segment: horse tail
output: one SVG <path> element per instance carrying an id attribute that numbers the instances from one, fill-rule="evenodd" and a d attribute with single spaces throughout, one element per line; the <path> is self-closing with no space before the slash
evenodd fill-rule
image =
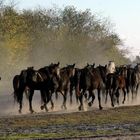
<path id="1" fill-rule="evenodd" d="M 19 101 L 16 100 L 18 99 L 17 98 L 15 90 L 12 94 L 14 97 L 14 103 Z"/>
<path id="2" fill-rule="evenodd" d="M 13 85 L 14 93 L 13 91 L 14 98 L 14 102 L 19 102 L 18 92 L 19 86 L 19 75 L 15 75 L 17 76 L 14 76 L 13 81 Z"/>
<path id="3" fill-rule="evenodd" d="M 17 90 L 16 89 L 13 93 L 14 97 L 14 104 L 15 102 L 19 103 L 21 98 L 20 97 L 19 91 Z"/>
<path id="4" fill-rule="evenodd" d="M 20 80 L 19 75 L 16 75 L 13 79 L 13 85 L 14 93 L 13 91 L 14 98 L 14 102 L 20 103 L 21 99 L 22 101 L 23 95 L 23 91 L 22 93 L 23 90 L 20 86 Z"/>

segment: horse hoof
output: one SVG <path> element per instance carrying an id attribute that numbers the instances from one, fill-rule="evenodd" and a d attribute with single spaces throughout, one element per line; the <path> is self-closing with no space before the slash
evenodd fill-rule
<path id="1" fill-rule="evenodd" d="M 54 106 L 53 107 L 52 105 L 51 110 L 54 110 Z"/>
<path id="2" fill-rule="evenodd" d="M 78 107 L 79 111 L 83 110 L 85 109 L 81 106 Z"/>
<path id="3" fill-rule="evenodd" d="M 112 104 L 112 107 L 114 107 L 114 104 Z"/>
<path id="4" fill-rule="evenodd" d="M 121 103 L 124 104 L 124 101 Z"/>
<path id="5" fill-rule="evenodd" d="M 21 114 L 22 113 L 21 110 L 17 111 Z"/>
<path id="6" fill-rule="evenodd" d="M 42 111 L 44 108 L 43 104 L 40 108 Z"/>
<path id="7" fill-rule="evenodd" d="M 91 101 L 90 103 L 89 101 L 88 106 L 91 107 L 92 105 Z"/>
<path id="8" fill-rule="evenodd" d="M 81 111 L 81 107 L 80 106 L 78 107 L 79 111 Z"/>
<path id="9" fill-rule="evenodd" d="M 104 108 L 100 106 L 99 109 L 102 110 Z"/>
<path id="10" fill-rule="evenodd" d="M 36 112 L 34 110 L 30 110 L 31 115 L 32 114 Z"/>

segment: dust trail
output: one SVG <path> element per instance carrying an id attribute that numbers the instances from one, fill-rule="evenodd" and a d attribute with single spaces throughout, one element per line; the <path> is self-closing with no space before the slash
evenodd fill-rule
<path id="1" fill-rule="evenodd" d="M 18 111 L 19 105 L 16 103 L 14 103 L 13 95 L 11 94 L 6 94 L 4 95 L 0 95 L 0 116 L 11 115 L 19 115 Z M 55 107 L 54 110 L 51 110 L 51 106 L 49 102 L 48 106 L 49 112 L 47 113 L 55 113 L 53 114 L 62 113 L 68 113 L 80 111 L 78 109 L 79 104 L 76 103 L 75 95 L 73 95 L 73 103 L 71 106 L 69 97 L 68 95 L 67 102 L 67 110 L 62 109 L 61 107 L 63 100 L 63 98 L 61 94 L 60 93 L 58 101 L 57 99 L 56 101 L 54 96 L 53 94 L 53 99 Z M 140 92 L 139 92 L 136 99 L 134 100 L 132 100 L 131 93 L 130 93 L 129 98 L 129 100 L 127 96 L 125 104 L 122 104 L 123 96 L 122 92 L 121 94 L 120 101 L 120 105 L 117 105 L 114 107 L 125 106 L 140 105 Z M 40 92 L 36 91 L 35 91 L 33 99 L 33 109 L 34 109 L 36 113 L 45 113 L 45 110 L 41 111 L 40 107 L 41 105 L 41 101 Z M 97 92 L 95 92 L 95 100 L 92 106 L 93 107 L 88 107 L 87 101 L 86 103 L 84 99 L 84 111 L 93 110 L 97 110 L 98 108 L 98 101 Z M 29 114 L 29 105 L 28 101 L 24 95 L 23 102 L 23 107 L 22 114 Z M 105 99 L 103 95 L 102 97 L 102 103 L 103 109 L 108 109 L 112 108 L 111 105 L 110 101 L 110 97 L 108 95 L 108 101 L 106 105 L 105 103 Z"/>

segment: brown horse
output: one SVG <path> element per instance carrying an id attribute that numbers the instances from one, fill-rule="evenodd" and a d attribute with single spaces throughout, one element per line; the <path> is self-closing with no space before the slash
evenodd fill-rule
<path id="1" fill-rule="evenodd" d="M 115 96 L 117 99 L 117 103 L 119 104 L 120 89 L 121 90 L 122 90 L 124 94 L 124 97 L 122 103 L 124 104 L 126 97 L 126 81 L 125 77 L 126 73 L 126 68 L 124 67 L 119 67 L 117 68 L 115 73 L 112 73 L 107 75 L 106 90 L 107 94 L 109 91 L 109 93 L 111 100 L 111 105 L 114 107 Z"/>
<path id="2" fill-rule="evenodd" d="M 61 93 L 63 96 L 63 103 L 61 107 L 63 108 L 64 106 L 64 109 L 67 109 L 66 104 L 67 98 L 67 94 L 70 90 L 71 78 L 74 76 L 75 72 L 75 67 L 74 69 L 75 65 L 75 64 L 71 65 L 67 65 L 66 67 L 60 69 L 60 75 L 59 86 L 57 91 Z"/>

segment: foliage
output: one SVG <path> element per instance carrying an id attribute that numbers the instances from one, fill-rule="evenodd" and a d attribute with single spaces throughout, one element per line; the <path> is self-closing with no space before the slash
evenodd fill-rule
<path id="1" fill-rule="evenodd" d="M 117 63 L 127 62 L 124 56 L 117 46 L 122 44 L 122 42 L 118 35 L 114 32 L 108 19 L 100 18 L 96 15 L 91 13 L 92 12 L 88 9 L 84 11 L 78 11 L 74 6 L 68 6 L 63 9 L 60 9 L 56 7 L 49 9 L 43 9 L 39 8 L 34 10 L 25 10 L 19 11 L 12 5 L 5 5 L 1 0 L 0 5 L 1 12 L 0 10 L 0 47 L 2 51 L 0 58 L 1 58 L 0 64 L 3 66 L 3 61 L 6 65 L 0 69 L 2 70 L 10 67 L 11 70 L 18 70 L 29 65 L 34 65 L 38 66 L 42 65 L 46 65 L 52 61 L 61 61 L 61 64 L 72 63 L 76 62 L 79 65 L 83 65 L 87 62 L 105 63 L 110 59 L 117 61 Z"/>

